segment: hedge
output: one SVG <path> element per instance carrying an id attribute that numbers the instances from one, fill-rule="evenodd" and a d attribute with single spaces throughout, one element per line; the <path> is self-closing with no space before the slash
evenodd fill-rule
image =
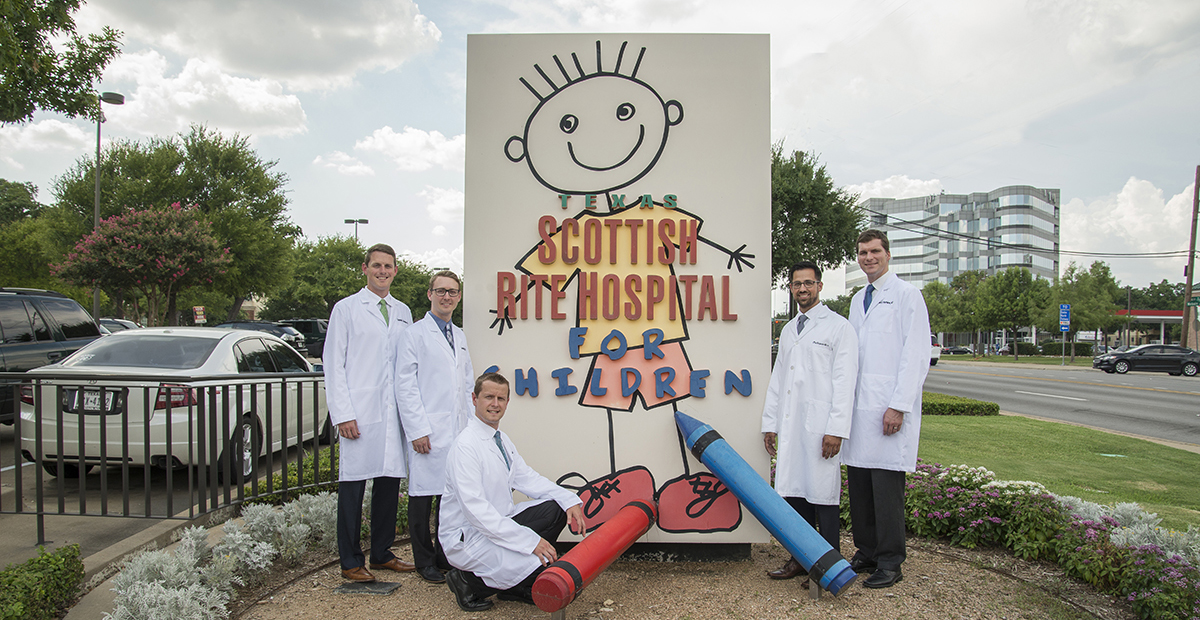
<path id="1" fill-rule="evenodd" d="M 1063 355 L 1065 350 L 1065 355 L 1071 356 L 1072 344 L 1068 341 L 1064 347 L 1062 342 L 1049 341 L 1041 344 L 1041 355 L 1058 357 Z M 1093 357 L 1093 347 L 1092 343 L 1086 343 L 1076 342 L 1074 345 L 1074 355 L 1077 357 Z"/>
<path id="2" fill-rule="evenodd" d="M 49 553 L 40 547 L 38 556 L 22 564 L 9 564 L 0 574 L 0 620 L 49 620 L 58 618 L 64 607 L 73 600 L 78 587 L 84 576 L 84 566 L 80 558 L 80 548 L 78 544 L 71 544 Z"/>
<path id="3" fill-rule="evenodd" d="M 968 398 L 928 392 L 923 392 L 922 403 L 922 415 L 953 415 L 984 416 L 999 415 L 999 408 L 997 403 L 980 401 Z"/>

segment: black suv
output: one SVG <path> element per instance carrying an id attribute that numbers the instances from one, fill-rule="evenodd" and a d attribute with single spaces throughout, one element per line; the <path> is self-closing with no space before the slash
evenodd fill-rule
<path id="1" fill-rule="evenodd" d="M 96 322 L 85 309 L 69 297 L 53 291 L 21 288 L 0 288 L 0 370 L 7 372 L 23 372 L 58 361 L 99 337 L 101 333 Z M 17 405 L 14 397 L 14 385 L 0 383 L 0 423 L 13 424 Z"/>
<path id="2" fill-rule="evenodd" d="M 213 327 L 217 328 L 253 330 L 269 333 L 278 337 L 287 343 L 301 355 L 307 357 L 308 353 L 304 335 L 291 326 L 284 325 L 267 321 L 258 321 L 244 320 L 221 323 Z"/>
<path id="3" fill-rule="evenodd" d="M 281 324 L 291 326 L 304 335 L 306 345 L 312 357 L 319 358 L 323 357 L 323 350 L 328 324 L 327 319 L 285 319 L 277 322 Z"/>

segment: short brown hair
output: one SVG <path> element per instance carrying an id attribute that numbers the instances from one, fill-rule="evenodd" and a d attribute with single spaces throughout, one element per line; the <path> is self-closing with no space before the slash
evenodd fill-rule
<path id="1" fill-rule="evenodd" d="M 498 372 L 485 372 L 476 379 L 473 392 L 477 397 L 480 393 L 484 382 L 492 382 L 509 388 L 509 382 L 503 375 Z"/>
<path id="2" fill-rule="evenodd" d="M 370 263 L 370 256 L 372 253 L 379 252 L 384 253 L 392 257 L 395 264 L 396 260 L 396 254 L 393 248 L 386 244 L 378 243 L 367 249 L 364 255 L 364 265 Z"/>
<path id="3" fill-rule="evenodd" d="M 858 237 L 857 242 L 858 246 L 864 244 L 876 239 L 881 241 L 884 251 L 890 253 L 890 244 L 887 235 L 882 231 L 875 229 L 866 229 Z"/>
<path id="4" fill-rule="evenodd" d="M 449 270 L 441 270 L 436 272 L 430 277 L 428 289 L 432 291 L 434 282 L 438 277 L 444 277 L 452 279 L 457 283 L 461 290 L 462 284 L 460 278 L 453 272 Z"/>

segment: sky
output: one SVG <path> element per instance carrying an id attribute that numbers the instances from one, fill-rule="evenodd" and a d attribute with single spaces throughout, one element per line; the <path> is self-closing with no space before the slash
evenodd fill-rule
<path id="1" fill-rule="evenodd" d="M 476 33 L 607 32 L 763 32 L 771 35 L 771 135 L 786 150 L 815 152 L 838 185 L 864 198 L 979 193 L 1014 184 L 1061 189 L 1061 249 L 1066 252 L 1132 253 L 1186 251 L 1200 141 L 1200 6 L 1195 0 L 1047 0 L 967 2 L 960 0 L 742 0 L 444 0 L 419 4 L 408 0 L 320 2 L 309 0 L 91 0 L 76 15 L 80 32 L 97 32 L 104 24 L 124 32 L 123 53 L 106 69 L 100 89 L 125 94 L 125 106 L 106 106 L 103 139 L 139 140 L 186 131 L 191 123 L 248 137 L 259 154 L 287 175 L 290 216 L 308 239 L 355 232 L 343 219 L 369 219 L 357 229 L 363 245 L 384 241 L 425 266 L 462 269 L 467 35 Z M 0 178 L 37 184 L 39 202 L 53 203 L 53 180 L 95 150 L 95 123 L 40 112 L 27 124 L 0 126 Z M 1141 287 L 1164 279 L 1182 282 L 1185 257 L 1105 259 L 1122 285 Z M 824 294 L 834 296 L 843 291 L 844 274 L 829 269 Z M 1064 254 L 1061 262 L 1087 265 L 1097 259 Z"/>

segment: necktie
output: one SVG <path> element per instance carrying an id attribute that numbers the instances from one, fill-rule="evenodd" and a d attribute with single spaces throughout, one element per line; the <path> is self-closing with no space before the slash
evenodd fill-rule
<path id="1" fill-rule="evenodd" d="M 865 291 L 864 300 L 864 313 L 868 310 L 872 300 L 873 290 L 874 292 L 875 288 L 873 284 L 868 284 Z"/>
<path id="2" fill-rule="evenodd" d="M 807 315 L 801 315 L 798 317 L 797 330 L 797 334 L 801 333 L 808 319 Z"/>
<path id="3" fill-rule="evenodd" d="M 494 439 L 497 446 L 501 453 L 504 458 L 507 468 L 511 470 L 511 463 L 509 458 L 502 444 L 500 431 L 496 431 L 494 435 Z"/>
<path id="4" fill-rule="evenodd" d="M 386 300 L 380 299 L 379 305 L 380 311 L 384 319 L 386 325 L 389 321 L 389 315 Z"/>
<path id="5" fill-rule="evenodd" d="M 444 334 L 452 350 L 454 347 L 454 342 L 452 332 L 452 327 L 450 323 L 447 323 L 444 329 Z"/>

